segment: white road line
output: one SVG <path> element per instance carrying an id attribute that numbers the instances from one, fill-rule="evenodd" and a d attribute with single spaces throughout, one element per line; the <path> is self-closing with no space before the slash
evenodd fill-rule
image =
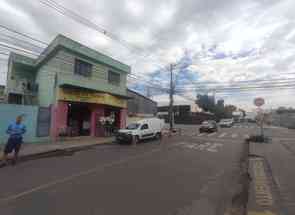
<path id="1" fill-rule="evenodd" d="M 41 185 L 20 193 L 6 197 L 2 198 L 0 198 L 0 205 L 2 201 L 3 202 L 12 201 L 23 197 L 35 192 L 42 190 L 61 184 L 68 182 L 80 177 L 96 173 L 102 171 L 106 168 L 125 163 L 129 161 L 144 157 L 160 151 L 162 150 L 160 149 L 155 149 L 148 152 L 143 153 L 140 155 L 131 156 L 128 158 L 123 159 L 102 165 L 98 166 L 98 167 L 87 170 L 64 178 L 47 183 Z"/>
<path id="2" fill-rule="evenodd" d="M 218 152 L 217 148 L 223 146 L 223 144 L 219 143 L 216 143 L 212 144 L 208 149 L 207 147 L 207 151 L 212 152 Z"/>
<path id="3" fill-rule="evenodd" d="M 217 134 L 218 133 L 214 132 L 209 134 L 206 136 L 211 137 Z"/>
<path id="4" fill-rule="evenodd" d="M 195 149 L 202 151 L 203 150 L 210 146 L 212 144 L 209 142 L 205 142 L 207 143 L 201 144 L 195 147 Z"/>
<path id="5" fill-rule="evenodd" d="M 204 134 L 206 133 L 201 133 L 196 136 L 200 137 L 206 135 Z"/>
<path id="6" fill-rule="evenodd" d="M 233 138 L 237 138 L 238 136 L 238 134 L 232 134 L 231 137 Z"/>
<path id="7" fill-rule="evenodd" d="M 223 133 L 217 137 L 222 138 L 228 134 L 225 132 Z"/>
<path id="8" fill-rule="evenodd" d="M 246 139 L 247 139 L 251 136 L 249 134 L 245 134 L 244 137 Z"/>

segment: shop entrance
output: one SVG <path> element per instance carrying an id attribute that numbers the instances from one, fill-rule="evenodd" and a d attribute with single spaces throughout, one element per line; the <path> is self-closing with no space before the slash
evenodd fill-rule
<path id="1" fill-rule="evenodd" d="M 106 132 L 105 132 L 107 136 L 115 134 L 116 130 L 118 130 L 120 127 L 120 110 L 119 108 L 111 107 L 106 107 L 104 117 L 105 115 L 105 120 L 104 125 Z"/>
<path id="2" fill-rule="evenodd" d="M 68 106 L 68 115 L 67 122 L 70 133 L 70 136 L 90 136 L 90 132 L 91 124 L 90 119 L 91 121 L 91 111 L 89 107 L 89 104 L 85 103 L 69 103 Z"/>

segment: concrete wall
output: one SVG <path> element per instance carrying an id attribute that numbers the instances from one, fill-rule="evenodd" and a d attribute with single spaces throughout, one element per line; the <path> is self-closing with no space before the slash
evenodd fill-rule
<path id="1" fill-rule="evenodd" d="M 29 106 L 9 104 L 0 104 L 0 120 L 1 118 L 0 125 L 0 144 L 2 144 L 6 143 L 8 136 L 6 133 L 7 128 L 10 123 L 14 122 L 16 117 L 19 115 L 23 114 L 25 115 L 23 123 L 26 125 L 27 131 L 25 135 L 24 136 L 24 142 L 36 142 L 48 140 L 48 138 L 37 138 L 36 135 L 37 120 L 38 112 L 38 106 Z"/>
<path id="2" fill-rule="evenodd" d="M 128 114 L 144 114 L 155 115 L 157 112 L 157 103 L 146 97 L 130 90 L 128 90 L 127 93 L 128 96 L 132 98 L 127 101 L 127 104 Z"/>
<path id="3" fill-rule="evenodd" d="M 291 128 L 295 128 L 295 113 L 284 113 L 280 114 L 274 113 L 270 115 L 270 120 L 272 124 L 272 125 L 286 127 Z"/>

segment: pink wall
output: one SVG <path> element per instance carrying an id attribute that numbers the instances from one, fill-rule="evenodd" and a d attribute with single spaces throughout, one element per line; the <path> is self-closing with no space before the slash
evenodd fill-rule
<path id="1" fill-rule="evenodd" d="M 58 136 L 60 131 L 67 128 L 67 120 L 68 108 L 68 104 L 67 102 L 59 101 L 56 105 L 52 105 L 52 110 L 51 108 L 52 113 L 51 124 L 51 137 L 54 139 L 52 140 L 56 140 Z"/>
<path id="2" fill-rule="evenodd" d="M 127 109 L 126 108 L 124 109 L 120 109 L 120 129 L 127 127 L 126 126 L 126 121 L 127 113 Z"/>

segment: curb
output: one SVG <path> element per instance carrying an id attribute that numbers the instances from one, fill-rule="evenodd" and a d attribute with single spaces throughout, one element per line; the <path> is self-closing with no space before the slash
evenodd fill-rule
<path id="1" fill-rule="evenodd" d="M 277 215 L 281 214 L 280 206 L 278 200 L 278 196 L 276 192 L 275 185 L 271 172 L 271 169 L 267 162 L 262 153 L 256 152 L 255 147 L 256 142 L 249 142 L 249 154 L 248 158 L 249 162 L 248 169 L 248 173 L 251 179 L 249 185 L 248 194 L 247 211 L 247 215 Z"/>
<path id="2" fill-rule="evenodd" d="M 97 146 L 107 145 L 111 145 L 115 144 L 114 141 L 110 141 L 110 142 L 97 143 L 90 145 L 83 146 L 77 145 L 79 146 L 73 146 L 68 148 L 58 149 L 53 149 L 42 152 L 35 153 L 24 155 L 20 155 L 18 159 L 18 162 L 21 162 L 46 158 L 58 156 L 69 156 L 75 153 L 76 152 L 90 149 Z M 7 166 L 8 165 L 0 165 L 0 168 L 3 168 Z M 12 160 L 12 158 L 8 158 L 8 162 Z"/>

